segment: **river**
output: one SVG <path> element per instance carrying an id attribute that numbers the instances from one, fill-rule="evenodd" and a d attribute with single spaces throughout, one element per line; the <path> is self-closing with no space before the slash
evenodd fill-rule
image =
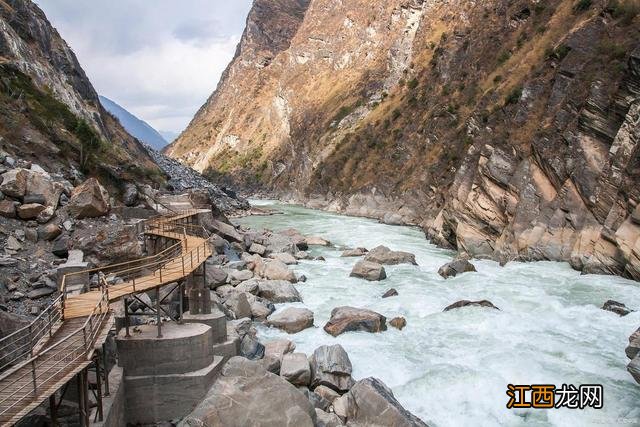
<path id="1" fill-rule="evenodd" d="M 319 345 L 339 343 L 346 349 L 353 363 L 355 380 L 371 376 L 379 378 L 390 386 L 401 404 L 432 426 L 521 426 L 640 425 L 640 387 L 626 370 L 627 359 L 624 352 L 629 336 L 640 324 L 640 311 L 624 317 L 599 309 L 607 299 L 625 302 L 630 308 L 640 308 L 639 283 L 618 277 L 582 275 L 565 263 L 547 262 L 523 263 L 513 262 L 503 267 L 492 261 L 472 260 L 478 271 L 444 281 L 437 273 L 438 268 L 454 256 L 453 252 L 440 249 L 429 243 L 419 229 L 384 225 L 372 220 L 344 216 L 266 201 L 256 201 L 256 205 L 272 207 L 282 211 L 283 215 L 244 217 L 236 222 L 252 228 L 268 228 L 276 231 L 292 227 L 307 235 L 318 235 L 339 246 L 372 248 L 379 245 L 414 253 L 419 265 L 386 266 L 388 280 L 373 282 L 348 277 L 358 258 L 341 258 L 339 248 L 313 247 L 311 254 L 324 256 L 327 261 L 303 261 L 293 269 L 307 276 L 308 281 L 297 285 L 305 303 L 277 305 L 278 311 L 287 306 L 305 306 L 315 313 L 315 327 L 293 335 L 258 325 L 260 340 L 284 337 L 295 341 L 297 350 L 309 354 Z M 602 384 L 604 388 L 604 406 L 602 410 L 542 409 L 506 410 L 506 388 L 510 384 Z M 334 338 L 322 330 L 334 307 L 343 305 L 372 309 L 390 318 L 401 315 L 407 319 L 407 327 L 400 331 L 389 327 L 388 331 L 376 334 L 353 332 Z M 488 299 L 501 309 L 467 308 L 443 312 L 443 308 L 461 299 L 477 300 Z M 394 287 L 400 296 L 382 299 L 381 294 Z"/>

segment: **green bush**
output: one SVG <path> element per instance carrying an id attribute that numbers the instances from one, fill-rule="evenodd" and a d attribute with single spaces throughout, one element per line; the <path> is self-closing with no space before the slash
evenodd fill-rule
<path id="1" fill-rule="evenodd" d="M 633 21 L 640 13 L 640 0 L 612 0 L 607 7 L 607 11 L 616 19 L 621 19 L 621 23 L 624 25 L 630 25 Z"/>
<path id="2" fill-rule="evenodd" d="M 497 59 L 499 64 L 502 64 L 509 60 L 511 56 L 511 53 L 508 51 L 504 50 L 499 54 Z"/>
<path id="3" fill-rule="evenodd" d="M 592 0 L 578 0 L 575 5 L 574 8 L 575 11 L 582 12 L 588 10 L 592 5 Z"/>
<path id="4" fill-rule="evenodd" d="M 522 95 L 522 88 L 520 87 L 515 87 L 509 94 L 505 100 L 505 106 L 518 103 Z"/>
<path id="5" fill-rule="evenodd" d="M 407 85 L 408 88 L 413 90 L 414 89 L 418 87 L 419 83 L 418 79 L 416 78 L 414 78 L 408 82 Z"/>

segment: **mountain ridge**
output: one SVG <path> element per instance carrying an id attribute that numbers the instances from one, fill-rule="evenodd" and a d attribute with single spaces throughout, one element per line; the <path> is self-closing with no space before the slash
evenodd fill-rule
<path id="1" fill-rule="evenodd" d="M 160 132 L 147 123 L 130 112 L 116 102 L 105 96 L 99 95 L 100 102 L 108 112 L 114 115 L 120 122 L 127 132 L 141 141 L 149 145 L 156 150 L 162 150 L 168 143 L 166 139 L 162 136 Z"/>
<path id="2" fill-rule="evenodd" d="M 640 56 L 637 0 L 575 1 L 474 1 L 394 0 L 383 3 L 358 1 L 336 5 L 326 0 L 269 2 L 256 0 L 236 55 L 215 91 L 179 139 L 167 148 L 166 153 L 208 174 L 240 185 L 247 192 L 261 192 L 327 210 L 376 218 L 391 223 L 420 224 L 432 241 L 468 254 L 500 260 L 562 260 L 585 272 L 619 274 L 640 280 L 640 229 L 637 225 L 640 172 L 637 116 Z M 283 31 L 272 35 L 273 23 L 279 23 Z"/>

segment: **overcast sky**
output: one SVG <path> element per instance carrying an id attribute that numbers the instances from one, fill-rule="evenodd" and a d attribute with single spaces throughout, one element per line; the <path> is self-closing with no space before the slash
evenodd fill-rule
<path id="1" fill-rule="evenodd" d="M 179 132 L 184 129 L 197 110 L 214 90 L 222 73 L 232 58 L 244 27 L 252 0 L 119 0 L 97 1 L 73 0 L 35 0 L 74 51 L 97 91 L 110 98 L 160 131 Z"/>

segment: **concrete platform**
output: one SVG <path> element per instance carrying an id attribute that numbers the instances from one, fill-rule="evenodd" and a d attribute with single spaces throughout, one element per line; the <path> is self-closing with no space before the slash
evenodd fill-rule
<path id="1" fill-rule="evenodd" d="M 208 325 L 211 329 L 213 342 L 215 344 L 227 342 L 227 329 L 226 322 L 227 324 L 226 316 L 219 309 L 213 309 L 211 314 L 192 314 L 188 311 L 183 314 L 182 321 L 185 323 L 200 323 Z"/>
<path id="2" fill-rule="evenodd" d="M 162 338 L 157 338 L 157 327 L 153 325 L 143 325 L 131 330 L 131 337 L 126 338 L 124 329 L 120 331 L 116 339 L 119 357 L 118 364 L 123 368 L 125 377 L 134 376 L 180 374 L 201 370 L 210 365 L 213 358 L 213 346 L 211 328 L 205 324 L 197 323 L 186 323 L 181 325 L 170 322 L 162 325 Z"/>
<path id="3" fill-rule="evenodd" d="M 184 417 L 190 413 L 201 401 L 218 376 L 224 363 L 222 356 L 216 356 L 211 364 L 197 371 L 181 374 L 161 375 L 125 376 L 125 387 L 127 420 L 127 424 L 152 424 Z"/>
<path id="4" fill-rule="evenodd" d="M 213 347 L 213 353 L 214 355 L 223 357 L 225 362 L 232 357 L 236 356 L 240 354 L 240 340 L 237 336 L 222 343 L 216 344 Z"/>

